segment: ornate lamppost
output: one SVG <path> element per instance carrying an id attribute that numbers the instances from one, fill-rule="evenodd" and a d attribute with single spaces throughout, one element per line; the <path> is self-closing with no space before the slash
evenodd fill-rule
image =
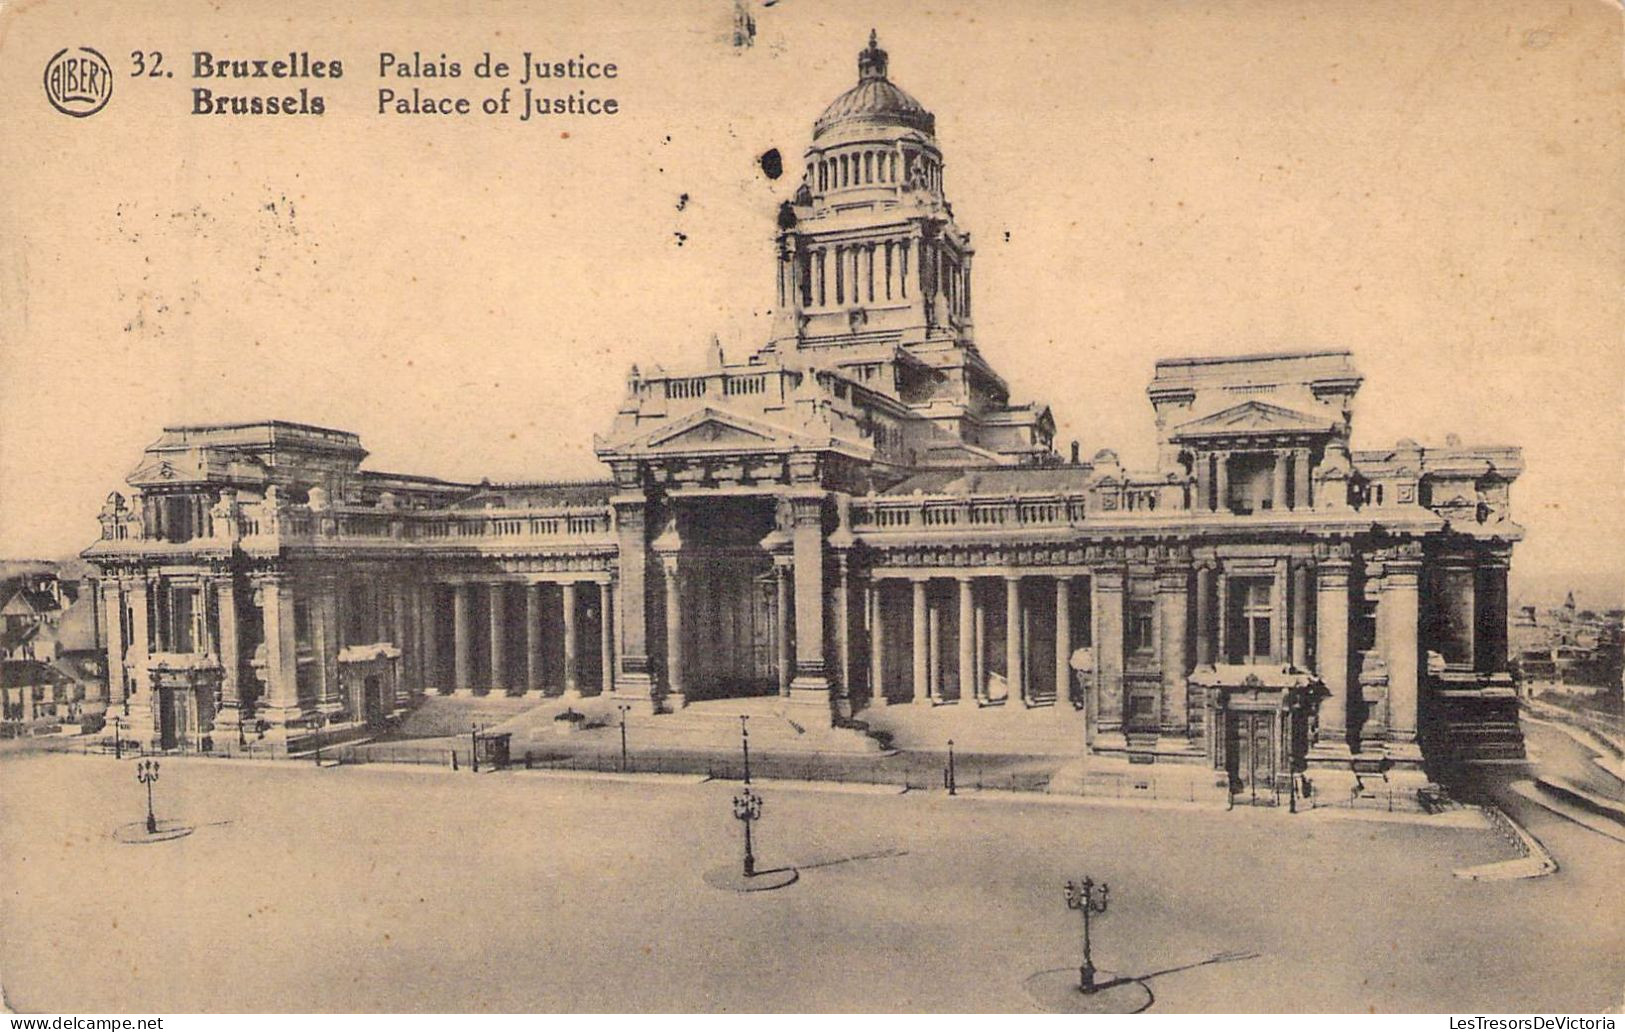
<path id="1" fill-rule="evenodd" d="M 144 759 L 139 762 L 136 775 L 138 782 L 145 784 L 147 791 L 147 804 L 146 829 L 149 836 L 158 833 L 153 805 L 153 784 L 159 777 L 159 761 L 152 759 Z"/>
<path id="2" fill-rule="evenodd" d="M 621 769 L 624 773 L 628 767 L 627 724 L 627 715 L 632 707 L 628 704 L 618 702 L 617 707 L 620 714 L 620 722 L 619 726 L 620 732 Z"/>
<path id="3" fill-rule="evenodd" d="M 743 873 L 747 879 L 755 876 L 755 859 L 753 851 L 751 825 L 762 816 L 762 797 L 746 786 L 733 800 L 733 815 L 744 824 L 744 833 Z"/>
<path id="4" fill-rule="evenodd" d="M 751 784 L 749 747 L 748 742 L 748 715 L 740 715 L 742 740 L 743 768 L 743 782 L 747 785 Z M 748 824 L 747 826 L 747 839 L 748 837 Z"/>
<path id="5" fill-rule="evenodd" d="M 1083 959 L 1080 971 L 1080 992 L 1091 994 L 1098 990 L 1094 981 L 1096 970 L 1092 962 L 1091 941 L 1091 914 L 1103 914 L 1107 911 L 1109 888 L 1104 882 L 1097 887 L 1092 879 L 1086 876 L 1081 883 L 1067 882 L 1065 886 L 1065 896 L 1068 909 L 1081 912 L 1083 917 Z"/>

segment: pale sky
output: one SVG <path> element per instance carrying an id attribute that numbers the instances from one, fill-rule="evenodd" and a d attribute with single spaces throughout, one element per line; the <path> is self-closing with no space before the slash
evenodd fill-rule
<path id="1" fill-rule="evenodd" d="M 773 290 L 773 212 L 792 190 L 814 117 L 856 78 L 855 58 L 873 24 L 891 57 L 891 78 L 936 113 L 950 200 L 977 248 L 974 304 L 979 345 L 1018 398 L 1048 401 L 1066 441 L 1150 465 L 1154 432 L 1144 390 L 1156 357 L 1346 346 L 1367 379 L 1355 406 L 1356 447 L 1386 447 L 1402 437 L 1523 445 L 1528 470 L 1513 488 L 1514 515 L 1529 531 L 1514 560 L 1515 587 L 1618 597 L 1625 582 L 1621 221 L 1625 210 L 1619 8 L 1607 3 L 1062 3 L 1025 0 L 942 6 L 788 0 L 756 6 L 757 46 L 728 45 L 731 3 L 393 3 L 377 18 L 334 2 L 157 4 L 39 1 L 0 10 L 0 556 L 65 556 L 95 539 L 95 513 L 166 424 L 281 418 L 359 431 L 377 468 L 472 480 L 599 476 L 590 437 L 608 428 L 630 365 L 700 363 L 712 331 L 737 358 L 764 340 Z M 378 86 L 482 97 L 500 87 L 470 74 L 482 50 L 617 61 L 620 79 L 581 86 L 621 101 L 615 118 L 530 121 L 373 115 Z M 293 81 L 327 96 L 321 119 L 191 116 L 191 50 L 261 58 L 298 50 L 345 63 L 342 81 Z M 91 119 L 64 118 L 45 104 L 40 73 L 55 50 L 82 43 L 106 53 L 118 74 L 112 102 Z M 379 80 L 378 53 L 461 59 L 460 80 Z M 135 49 L 163 51 L 172 80 L 127 77 Z M 792 174 L 770 183 L 755 161 L 773 146 Z M 221 92 L 287 92 L 285 82 L 210 83 Z"/>

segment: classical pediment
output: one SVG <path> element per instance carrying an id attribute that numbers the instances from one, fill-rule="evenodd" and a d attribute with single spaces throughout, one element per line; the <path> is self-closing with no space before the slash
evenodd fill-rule
<path id="1" fill-rule="evenodd" d="M 632 454 L 780 450 L 817 443 L 813 439 L 790 428 L 777 426 L 731 412 L 708 407 L 688 415 L 670 424 L 659 427 L 614 449 Z"/>
<path id="2" fill-rule="evenodd" d="M 142 465 L 128 476 L 127 482 L 133 486 L 168 483 L 191 478 L 166 459 Z"/>
<path id="3" fill-rule="evenodd" d="M 1280 406 L 1258 401 L 1249 401 L 1178 426 L 1173 433 L 1173 440 L 1229 435 L 1322 434 L 1331 432 L 1335 427 L 1331 420 Z"/>

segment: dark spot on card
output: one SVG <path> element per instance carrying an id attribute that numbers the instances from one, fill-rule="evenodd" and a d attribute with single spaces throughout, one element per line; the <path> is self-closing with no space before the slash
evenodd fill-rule
<path id="1" fill-rule="evenodd" d="M 783 173 L 783 165 L 782 158 L 777 148 L 771 148 L 762 154 L 758 160 L 760 166 L 764 174 L 771 180 L 777 180 Z"/>

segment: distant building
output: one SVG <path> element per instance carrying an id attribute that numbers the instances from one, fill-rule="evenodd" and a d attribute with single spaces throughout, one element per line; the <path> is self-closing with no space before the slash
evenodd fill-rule
<path id="1" fill-rule="evenodd" d="M 11 572 L 0 581 L 0 683 L 4 683 L 4 719 L 8 734 L 36 730 L 57 722 L 97 715 L 105 708 L 105 641 L 101 639 L 94 591 L 81 591 L 79 583 L 58 577 L 53 564 L 41 563 L 26 572 Z"/>
<path id="2" fill-rule="evenodd" d="M 102 538 L 84 554 L 102 570 L 112 697 L 144 737 L 169 747 L 245 726 L 296 749 L 318 725 L 361 734 L 433 691 L 607 694 L 664 712 L 718 698 L 778 694 L 806 720 L 838 721 L 885 704 L 1053 708 L 1094 754 L 1139 762 L 1204 764 L 1236 785 L 1280 786 L 1294 769 L 1401 770 L 1523 754 L 1506 638 L 1508 563 L 1522 532 L 1511 516 L 1510 487 L 1523 468 L 1515 446 L 1353 447 L 1353 407 L 1363 379 L 1346 350 L 1158 360 L 1148 390 L 1158 451 L 1153 469 L 1126 468 L 1112 450 L 1062 462 L 1046 405 L 1013 401 L 973 330 L 972 243 L 950 208 L 933 115 L 889 79 L 886 53 L 872 40 L 858 58 L 858 81 L 816 120 L 799 187 L 778 213 L 776 317 L 768 340 L 741 362 L 713 353 L 694 369 L 629 373 L 625 397 L 596 449 L 610 476 L 590 483 L 465 484 L 361 469 L 367 453 L 354 433 L 282 422 L 166 428 L 101 514 Z"/>
<path id="3" fill-rule="evenodd" d="M 1521 679 L 1535 690 L 1544 684 L 1611 689 L 1618 694 L 1625 671 L 1625 610 L 1615 609 L 1600 611 L 1579 608 L 1571 591 L 1561 607 L 1519 606 L 1510 628 Z"/>

